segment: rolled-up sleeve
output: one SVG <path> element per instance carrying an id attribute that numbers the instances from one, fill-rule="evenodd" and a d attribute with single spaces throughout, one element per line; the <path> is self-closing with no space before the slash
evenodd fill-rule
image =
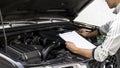
<path id="1" fill-rule="evenodd" d="M 105 30 L 99 29 L 102 31 L 100 32 L 106 33 L 107 31 L 107 35 L 106 38 L 102 44 L 94 49 L 93 51 L 93 55 L 94 59 L 101 62 L 105 60 L 108 56 L 114 55 L 118 50 L 120 47 L 120 12 L 113 21 L 113 22 L 108 24 L 106 28 L 105 25 L 103 28 L 103 26 L 101 27 Z"/>

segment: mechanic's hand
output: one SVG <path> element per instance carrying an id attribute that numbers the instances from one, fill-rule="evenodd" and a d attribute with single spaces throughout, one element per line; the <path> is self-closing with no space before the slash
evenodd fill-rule
<path id="1" fill-rule="evenodd" d="M 64 44 L 66 44 L 66 48 L 68 48 L 71 52 L 76 53 L 77 53 L 78 48 L 76 47 L 74 43 L 68 41 Z"/>
<path id="2" fill-rule="evenodd" d="M 85 37 L 89 37 L 89 35 L 91 31 L 91 30 L 83 28 L 81 30 L 80 28 L 77 32 L 81 35 Z"/>

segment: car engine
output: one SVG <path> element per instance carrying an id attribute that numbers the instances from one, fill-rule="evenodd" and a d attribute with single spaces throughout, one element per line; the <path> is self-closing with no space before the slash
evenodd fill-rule
<path id="1" fill-rule="evenodd" d="M 6 29 L 7 40 L 8 46 L 2 45 L 4 43 L 0 43 L 2 46 L 0 51 L 5 54 L 9 57 L 16 61 L 18 61 L 24 64 L 25 64 L 25 66 L 43 65 L 55 65 L 69 63 L 73 63 L 82 61 L 88 58 L 82 57 L 82 56 L 71 53 L 65 46 L 65 41 L 59 37 L 58 33 L 62 33 L 70 31 L 77 30 L 81 28 L 82 27 L 74 24 L 68 23 L 54 23 L 51 25 L 50 23 L 49 25 L 45 24 L 40 25 L 36 25 L 32 27 L 28 26 L 22 27 L 11 29 Z M 4 41 L 4 40 L 3 36 L 1 34 L 0 37 L 1 37 L 0 41 Z M 44 28 L 42 27 L 43 25 L 44 27 Z M 17 32 L 14 32 L 15 31 Z"/>

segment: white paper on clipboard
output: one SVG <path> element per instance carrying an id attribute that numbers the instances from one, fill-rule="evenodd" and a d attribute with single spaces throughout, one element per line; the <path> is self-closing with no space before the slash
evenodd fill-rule
<path id="1" fill-rule="evenodd" d="M 91 43 L 87 40 L 81 36 L 75 31 L 71 31 L 73 32 L 68 32 L 60 34 L 59 35 L 60 37 L 66 41 L 69 41 L 74 43 L 77 47 L 87 49 L 92 49 L 96 47 L 96 46 Z"/>

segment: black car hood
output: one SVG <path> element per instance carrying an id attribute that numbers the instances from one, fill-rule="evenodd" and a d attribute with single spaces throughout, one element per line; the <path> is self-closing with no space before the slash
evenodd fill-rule
<path id="1" fill-rule="evenodd" d="M 41 17 L 61 17 L 66 18 L 72 20 L 76 17 L 81 10 L 93 0 L 1 0 L 0 3 L 0 9 L 1 9 L 4 20 L 12 20 L 21 19 Z"/>

